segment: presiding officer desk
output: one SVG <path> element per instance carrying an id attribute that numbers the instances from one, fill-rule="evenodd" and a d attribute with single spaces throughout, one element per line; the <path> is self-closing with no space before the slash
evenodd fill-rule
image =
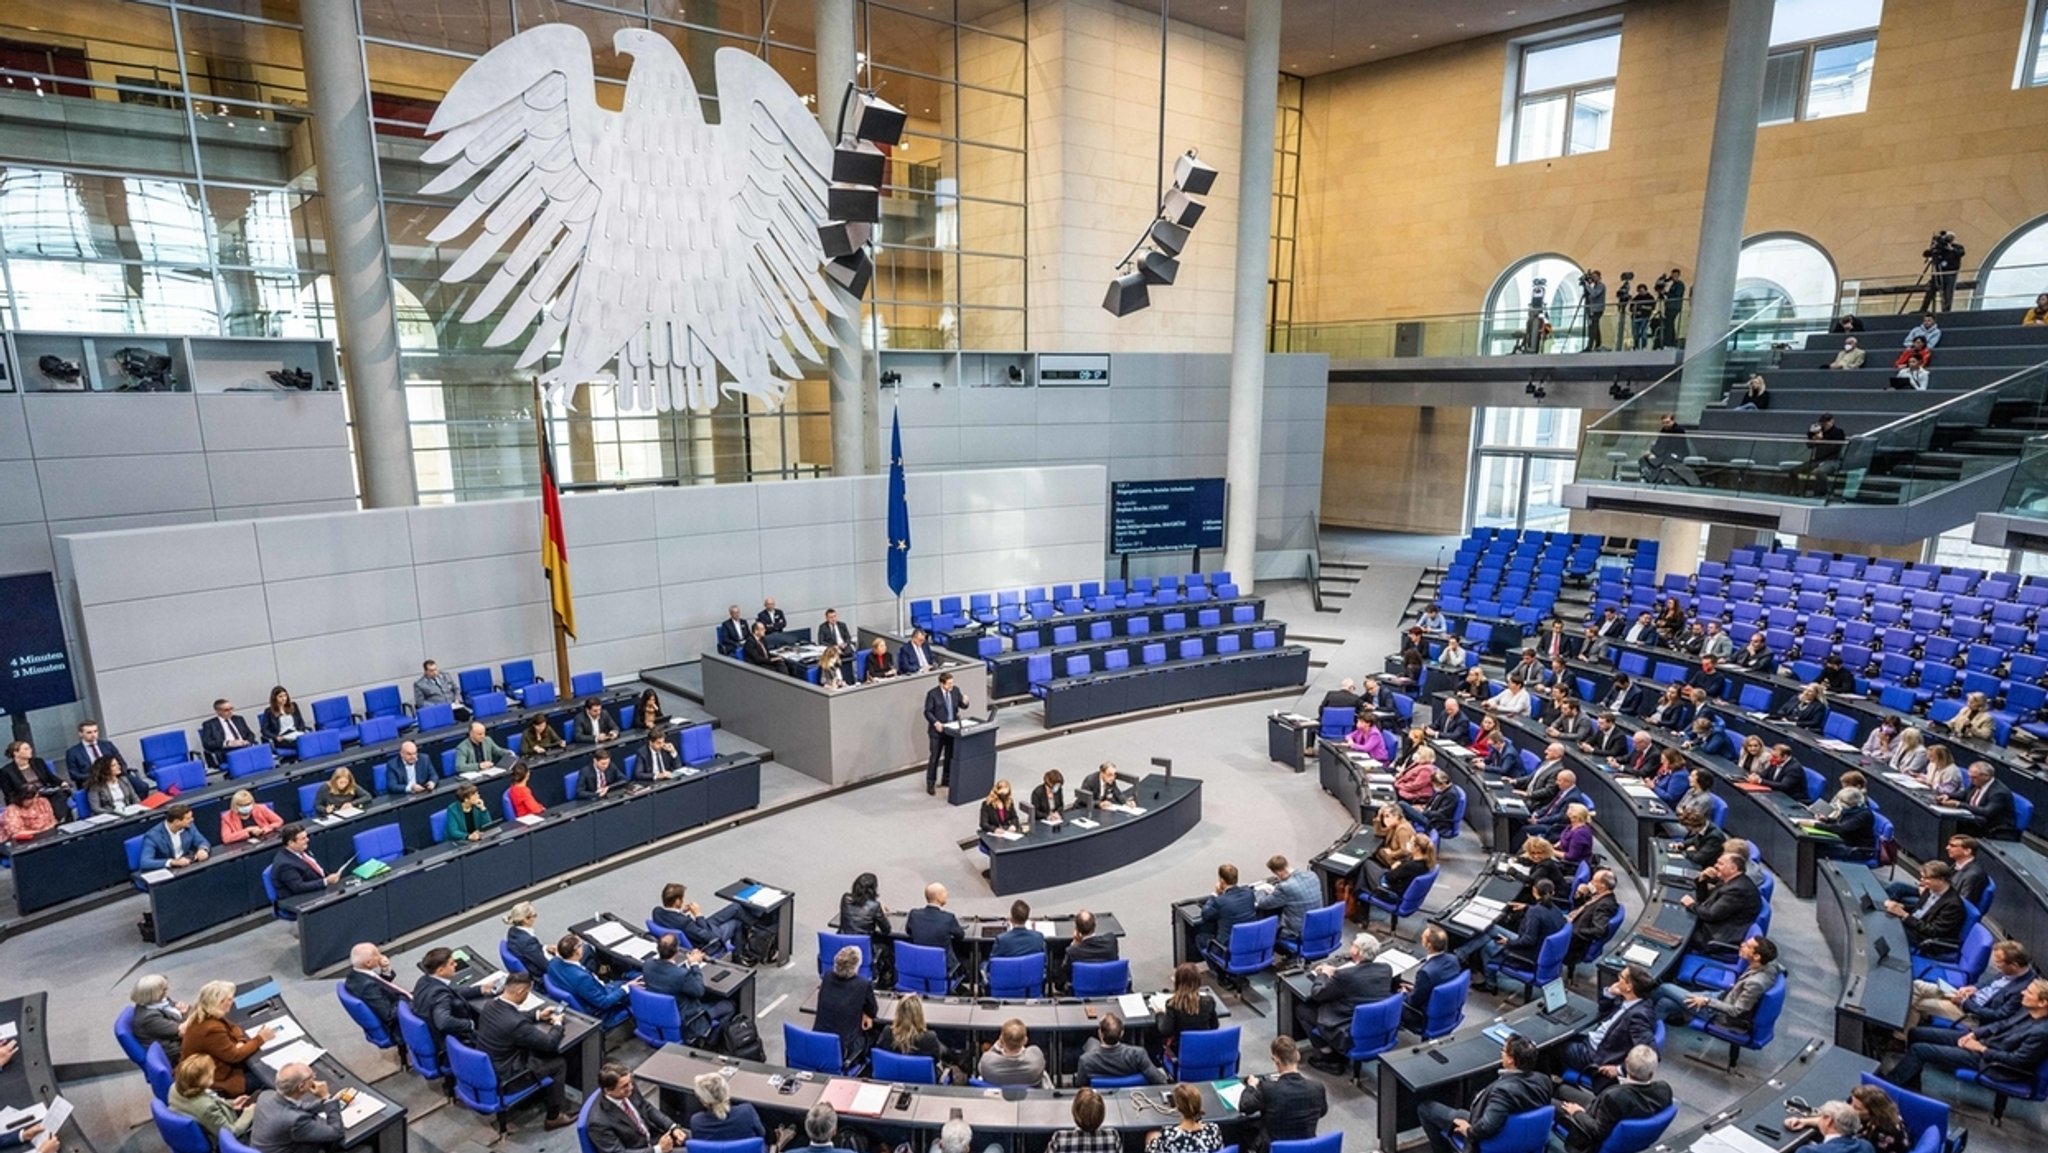
<path id="1" fill-rule="evenodd" d="M 720 755 L 701 767 L 688 767 L 669 780 L 632 782 L 611 789 L 607 796 L 554 804 L 533 823 L 497 821 L 478 841 L 429 842 L 408 838 L 408 845 L 423 846 L 387 862 L 391 870 L 364 882 L 349 880 L 321 891 L 282 899 L 278 907 L 298 918 L 301 966 L 308 975 L 345 960 L 353 943 L 364 941 L 393 942 L 421 928 L 623 852 L 759 805 L 759 756 L 747 753 Z M 539 780 L 561 777 L 551 770 Z M 567 756 L 589 756 L 572 748 Z"/>
<path id="2" fill-rule="evenodd" d="M 1046 729 L 1173 704 L 1306 685 L 1309 651 L 1303 646 L 1281 645 L 1271 648 L 1179 658 L 1162 663 L 1051 679 L 1033 688 L 1043 703 Z"/>
<path id="3" fill-rule="evenodd" d="M 993 699 L 1003 701 L 1030 695 L 1030 666 L 1034 657 L 1047 658 L 1052 669 L 1063 672 L 1070 657 L 1087 657 L 1092 668 L 1104 668 L 1108 654 L 1121 651 L 1131 668 L 1143 664 L 1143 648 L 1150 643 L 1164 645 L 1169 653 L 1178 652 L 1183 639 L 1201 640 L 1204 651 L 1217 652 L 1217 637 L 1234 636 L 1243 650 L 1250 650 L 1254 632 L 1267 631 L 1273 633 L 1277 643 L 1286 643 L 1286 622 L 1277 620 L 1249 619 L 1243 621 L 1142 633 L 1128 636 L 1084 637 L 1075 641 L 979 654 L 991 671 Z M 997 639 L 984 635 L 979 642 L 984 648 L 1001 643 Z M 1037 634 L 1026 634 L 1034 640 Z"/>
<path id="4" fill-rule="evenodd" d="M 146 810 L 93 823 L 68 822 L 27 842 L 10 846 L 17 912 L 26 914 L 95 892 L 129 885 L 132 880 L 124 843 L 164 820 L 160 811 Z M 372 786 L 372 767 L 395 759 L 403 740 L 417 741 L 422 758 L 439 766 L 441 754 L 466 737 L 467 725 L 457 725 L 364 746 L 231 779 L 212 772 L 205 788 L 182 791 L 177 800 L 193 808 L 200 830 L 210 842 L 218 840 L 219 816 L 238 790 L 246 789 L 286 820 L 300 811 L 298 793 L 302 786 L 323 782 L 337 769 L 349 767 L 365 790 Z M 516 708 L 484 719 L 494 739 L 502 743 L 538 711 L 557 723 L 579 709 L 581 703 L 561 701 L 539 709 Z M 625 694 L 612 694 L 605 707 L 631 698 Z"/>
<path id="5" fill-rule="evenodd" d="M 1002 914 L 956 915 L 965 935 L 957 960 L 978 967 L 985 963 L 997 937 L 1009 928 L 1007 916 Z M 1032 924 L 1042 924 L 1041 932 L 1046 942 L 1049 966 L 1056 968 L 1073 937 L 1073 913 L 1032 917 Z M 1095 936 L 1122 938 L 1128 933 L 1113 912 L 1094 911 L 1096 922 Z M 892 910 L 892 938 L 899 942 L 909 942 L 906 910 Z M 834 931 L 839 931 L 839 919 L 836 913 L 827 925 Z"/>
<path id="6" fill-rule="evenodd" d="M 753 1103 L 766 1125 L 800 1123 L 806 1111 L 827 1095 L 828 1086 L 841 1082 L 891 1087 L 892 1093 L 878 1115 L 840 1111 L 841 1130 L 919 1131 L 931 1137 L 956 1115 L 973 1127 L 977 1150 L 999 1142 L 1012 1153 L 1041 1151 L 1052 1133 L 1072 1127 L 1072 1090 L 992 1090 L 963 1086 L 909 1085 L 815 1075 L 671 1044 L 650 1055 L 635 1071 L 636 1080 L 660 1088 L 662 1109 L 681 1124 L 699 1107 L 694 1082 L 698 1075 L 711 1072 L 726 1077 L 731 1101 Z M 1100 1091 L 1107 1109 L 1103 1127 L 1121 1132 L 1128 1150 L 1136 1150 L 1144 1132 L 1169 1126 L 1179 1117 L 1164 1100 L 1162 1087 Z M 1248 1118 L 1219 1097 L 1216 1082 L 1191 1082 L 1203 1095 L 1203 1118 L 1221 1126 L 1226 1144 L 1238 1144 L 1249 1131 Z"/>
<path id="7" fill-rule="evenodd" d="M 0 1070 L 0 1107 L 23 1109 L 48 1105 L 60 1092 L 49 1048 L 48 994 L 39 992 L 0 1001 L 0 1022 L 14 1025 L 19 1050 L 15 1058 Z M 95 1146 L 85 1137 L 82 1126 L 74 1120 L 60 1132 L 62 1153 L 95 1153 Z"/>
<path id="8" fill-rule="evenodd" d="M 384 1107 L 346 1124 L 341 1148 L 386 1153 L 405 1153 L 407 1146 L 407 1112 L 404 1106 L 387 1093 L 375 1089 L 320 1046 L 318 1040 L 307 1030 L 305 1020 L 289 1010 L 274 980 L 266 977 L 241 982 L 236 988 L 236 1003 L 228 1018 L 250 1033 L 266 1025 L 292 1021 L 304 1032 L 303 1042 L 324 1051 L 308 1063 L 317 1078 L 325 1082 L 331 1095 L 348 1089 L 382 1102 Z M 277 1068 L 291 1062 L 280 1060 L 274 1065 L 265 1059 L 286 1057 L 301 1041 L 281 1039 L 247 1062 L 252 1080 L 266 1087 L 274 1084 Z"/>
<path id="9" fill-rule="evenodd" d="M 1134 813 L 1105 810 L 1069 810 L 1059 823 L 1034 822 L 1026 833 L 1015 839 L 986 832 L 979 835 L 980 844 L 989 857 L 989 879 L 992 891 L 999 896 L 1103 876 L 1160 850 L 1193 829 L 1201 820 L 1201 780 L 1150 773 L 1131 790 L 1131 800 L 1143 811 Z M 1096 827 L 1084 827 L 1082 821 L 1092 822 Z"/>
<path id="10" fill-rule="evenodd" d="M 278 838 L 273 835 L 236 844 L 214 844 L 206 860 L 140 878 L 149 898 L 154 942 L 167 944 L 268 907 L 270 902 L 261 877 L 278 852 Z M 379 795 L 353 817 L 302 815 L 308 825 L 310 853 L 327 868 L 337 868 L 354 854 L 353 837 L 367 829 L 397 822 L 405 845 L 426 845 L 433 841 L 434 817 L 453 803 L 462 778 L 435 776 L 436 788 L 417 794 Z M 594 745 L 578 744 L 522 762 L 532 771 L 530 785 L 541 802 L 551 806 L 574 798 L 574 783 L 563 779 L 588 765 Z M 700 766 L 714 764 L 708 724 L 668 729 L 678 750 L 695 747 L 694 762 Z M 503 820 L 503 798 L 511 783 L 507 772 L 496 770 L 472 778 L 495 822 Z M 725 777 L 713 808 L 732 813 L 758 804 L 758 787 L 750 791 L 743 780 Z M 645 747 L 646 732 L 625 729 L 619 738 L 604 742 L 621 772 L 626 759 Z"/>

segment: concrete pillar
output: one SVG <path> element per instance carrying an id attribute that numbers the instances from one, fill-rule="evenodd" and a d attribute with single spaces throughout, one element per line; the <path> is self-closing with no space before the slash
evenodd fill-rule
<path id="1" fill-rule="evenodd" d="M 1682 373 L 1678 409 L 1685 419 L 1696 417 L 1702 406 L 1723 395 L 1725 351 L 1709 345 L 1732 324 L 1732 303 L 1758 129 L 1774 0 L 1729 0 L 1723 57 L 1702 213 L 1699 246 L 1688 296 L 1687 355 L 1693 357 Z"/>
<path id="2" fill-rule="evenodd" d="M 860 475 L 870 470 L 867 455 L 869 415 L 865 401 L 859 321 L 860 301 L 833 283 L 829 289 L 849 311 L 845 318 L 827 316 L 835 347 L 827 352 L 833 473 L 839 476 Z M 819 120 L 827 136 L 837 143 L 842 105 L 856 76 L 855 0 L 814 0 Z"/>
<path id="3" fill-rule="evenodd" d="M 379 176 L 370 121 L 365 63 L 359 37 L 357 3 L 335 0 L 303 6 L 301 42 L 317 152 L 317 171 L 324 204 L 343 367 L 349 391 L 364 505 L 371 508 L 415 505 L 418 499 L 400 363 L 389 255 L 381 208 Z"/>
<path id="4" fill-rule="evenodd" d="M 1697 568 L 1703 533 L 1708 527 L 1700 522 L 1666 517 L 1661 522 L 1657 538 L 1659 543 L 1657 573 L 1659 579 L 1672 572 L 1691 573 Z"/>
<path id="5" fill-rule="evenodd" d="M 1254 0 L 1247 6 L 1243 84 L 1238 213 L 1228 426 L 1226 538 L 1225 565 L 1242 592 L 1254 588 L 1260 494 L 1270 237 L 1282 0 Z"/>

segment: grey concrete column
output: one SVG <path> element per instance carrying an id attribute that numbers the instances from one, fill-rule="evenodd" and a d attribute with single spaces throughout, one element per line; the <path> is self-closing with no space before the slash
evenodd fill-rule
<path id="1" fill-rule="evenodd" d="M 833 475 L 850 476 L 871 471 L 867 457 L 869 412 L 865 401 L 859 319 L 861 302 L 834 283 L 828 288 L 848 310 L 846 318 L 828 317 L 830 330 L 836 347 L 827 352 Z M 814 0 L 819 120 L 827 136 L 837 143 L 842 106 L 850 86 L 856 79 L 855 0 Z"/>
<path id="2" fill-rule="evenodd" d="M 1732 325 L 1732 304 L 1758 130 L 1774 0 L 1729 0 L 1724 50 L 1702 212 L 1699 245 L 1689 291 L 1686 354 L 1693 357 L 1682 373 L 1678 407 L 1688 418 L 1724 393 L 1725 349 L 1708 346 Z"/>
<path id="3" fill-rule="evenodd" d="M 1226 544 L 1226 566 L 1242 592 L 1253 589 L 1259 515 L 1270 239 L 1282 0 L 1252 0 L 1247 9 L 1243 81 L 1240 168 L 1228 428 Z"/>
<path id="4" fill-rule="evenodd" d="M 347 382 L 365 507 L 410 506 L 418 500 L 401 372 L 388 246 L 380 202 L 380 186 L 369 110 L 367 81 L 355 0 L 325 0 L 301 6 L 302 50 L 313 123 L 318 178 L 327 221 L 327 248 L 331 264 L 342 359 Z"/>

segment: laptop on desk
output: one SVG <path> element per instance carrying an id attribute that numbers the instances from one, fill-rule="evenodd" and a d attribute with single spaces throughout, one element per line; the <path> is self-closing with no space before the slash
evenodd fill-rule
<path id="1" fill-rule="evenodd" d="M 1539 1015 L 1548 1021 L 1559 1024 L 1574 1024 L 1585 1017 L 1584 1011 L 1568 1004 L 1564 980 L 1559 976 L 1541 986 L 1541 994 L 1544 1008 Z"/>

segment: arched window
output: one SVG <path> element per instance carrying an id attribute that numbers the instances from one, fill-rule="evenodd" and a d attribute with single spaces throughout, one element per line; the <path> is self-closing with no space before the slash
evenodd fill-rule
<path id="1" fill-rule="evenodd" d="M 1584 316 L 1579 312 L 1581 267 L 1574 261 L 1553 253 L 1526 258 L 1503 272 L 1489 295 L 1481 328 L 1478 352 L 1483 355 L 1504 355 L 1515 351 L 1528 331 L 1538 283 L 1542 284 L 1542 310 L 1552 329 L 1552 338 L 1540 347 L 1524 351 L 1576 351 L 1583 343 Z"/>
<path id="2" fill-rule="evenodd" d="M 1745 239 L 1739 256 L 1732 318 L 1733 322 L 1752 321 L 1744 329 L 1738 343 L 1752 347 L 1764 347 L 1774 342 L 1795 341 L 1806 333 L 1825 331 L 1834 311 L 1839 286 L 1834 265 L 1825 251 L 1806 237 L 1789 233 L 1767 233 Z"/>
<path id="3" fill-rule="evenodd" d="M 1972 305 L 1976 308 L 2031 308 L 2037 295 L 2048 291 L 2048 217 L 2040 217 L 2015 231 L 1993 248 L 1980 268 L 1979 285 Z"/>

